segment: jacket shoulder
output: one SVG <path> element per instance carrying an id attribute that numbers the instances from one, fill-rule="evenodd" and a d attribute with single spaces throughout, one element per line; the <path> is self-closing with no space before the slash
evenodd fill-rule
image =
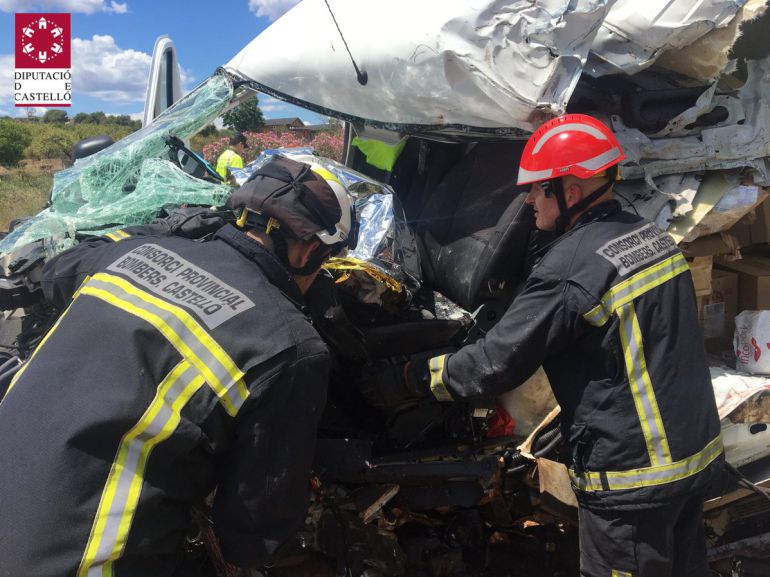
<path id="1" fill-rule="evenodd" d="M 676 243 L 670 235 L 645 218 L 623 212 L 619 212 L 607 218 L 588 223 L 568 233 L 553 246 L 537 267 L 541 275 L 557 275 L 580 285 L 599 298 L 616 280 L 627 278 L 644 269 L 679 253 Z"/>

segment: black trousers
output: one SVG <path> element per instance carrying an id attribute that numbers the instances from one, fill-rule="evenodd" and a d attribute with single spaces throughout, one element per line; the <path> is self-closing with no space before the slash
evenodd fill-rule
<path id="1" fill-rule="evenodd" d="M 579 511 L 580 573 L 581 577 L 708 577 L 710 573 L 706 559 L 706 549 L 702 519 L 703 495 L 698 494 L 684 497 L 667 505 L 641 509 L 617 511 L 592 509 L 581 507 Z"/>

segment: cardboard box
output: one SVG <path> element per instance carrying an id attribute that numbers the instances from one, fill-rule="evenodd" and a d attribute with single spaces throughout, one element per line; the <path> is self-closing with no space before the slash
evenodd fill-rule
<path id="1" fill-rule="evenodd" d="M 738 239 L 731 234 L 724 232 L 701 237 L 690 243 L 682 243 L 680 246 L 686 258 L 705 256 L 715 256 L 719 255 L 724 257 L 728 260 L 735 260 L 741 258 L 740 245 Z"/>
<path id="2" fill-rule="evenodd" d="M 755 208 L 755 217 L 751 223 L 740 222 L 730 229 L 730 233 L 734 235 L 738 240 L 741 246 L 745 246 L 770 243 L 770 198 L 766 198 L 760 205 Z"/>
<path id="3" fill-rule="evenodd" d="M 770 258 L 756 257 L 749 257 L 730 262 L 722 260 L 717 261 L 719 268 L 739 273 L 738 313 L 745 310 L 770 310 Z"/>
<path id="4" fill-rule="evenodd" d="M 709 256 L 700 256 L 692 259 L 688 259 L 688 263 L 691 273 L 697 297 L 704 297 L 711 294 L 711 277 L 713 262 L 713 257 Z"/>
<path id="5" fill-rule="evenodd" d="M 738 300 L 738 274 L 733 272 L 713 269 L 711 279 L 711 295 L 698 297 L 698 305 L 699 319 L 708 348 L 708 339 L 720 339 L 720 346 L 727 338 L 731 343 L 734 330 L 734 319 L 737 314 Z"/>

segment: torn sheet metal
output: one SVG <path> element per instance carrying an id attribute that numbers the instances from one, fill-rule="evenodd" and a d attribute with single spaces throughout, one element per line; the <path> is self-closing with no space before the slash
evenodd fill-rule
<path id="1" fill-rule="evenodd" d="M 710 31 L 727 26 L 744 3 L 744 0 L 697 0 L 693 2 L 674 2 L 667 0 L 655 0 L 643 2 L 636 0 L 618 0 L 612 7 L 596 36 L 591 53 L 603 62 L 586 69 L 591 75 L 599 76 L 621 72 L 633 74 L 651 65 L 661 52 L 687 46 Z"/>
<path id="2" fill-rule="evenodd" d="M 722 436 L 726 460 L 735 467 L 740 467 L 770 455 L 770 428 L 765 424 L 739 424 L 722 421 Z"/>
<path id="3" fill-rule="evenodd" d="M 613 0 L 539 0 L 534 2 L 446 0 L 440 3 L 399 0 L 377 4 L 349 1 L 304 0 L 263 32 L 225 66 L 228 71 L 256 82 L 260 90 L 319 112 L 378 123 L 383 128 L 407 125 L 429 127 L 463 126 L 486 128 L 512 127 L 533 130 L 547 114 L 562 114 L 581 73 L 595 35 Z"/>
<path id="4" fill-rule="evenodd" d="M 754 183 L 763 186 L 770 186 L 770 165 L 767 160 L 770 153 L 770 120 L 766 95 L 770 93 L 770 57 L 763 60 L 747 62 L 748 78 L 738 93 L 742 109 L 743 123 L 703 129 L 700 134 L 673 138 L 651 138 L 639 130 L 625 126 L 619 117 L 613 115 L 611 123 L 616 136 L 628 159 L 621 167 L 621 174 L 624 179 L 646 178 L 650 182 L 652 178 L 660 175 L 709 170 L 750 167 L 755 170 Z M 732 106 L 737 119 L 738 109 Z M 709 108 L 702 103 L 696 107 Z"/>
<path id="5" fill-rule="evenodd" d="M 652 180 L 652 185 L 644 180 L 622 180 L 615 185 L 614 189 L 624 210 L 637 214 L 655 222 L 657 226 L 663 230 L 668 230 L 674 220 L 682 217 L 693 210 L 693 202 L 703 177 L 702 173 L 684 173 L 661 176 Z"/>
<path id="6" fill-rule="evenodd" d="M 713 126 L 723 126 L 740 124 L 746 121 L 741 101 L 731 94 L 716 93 L 719 83 L 715 82 L 700 95 L 695 104 L 670 120 L 664 128 L 652 136 L 659 138 L 670 136 L 684 136 L 701 133 L 702 128 L 699 123 L 699 119 L 718 108 L 725 118 Z"/>

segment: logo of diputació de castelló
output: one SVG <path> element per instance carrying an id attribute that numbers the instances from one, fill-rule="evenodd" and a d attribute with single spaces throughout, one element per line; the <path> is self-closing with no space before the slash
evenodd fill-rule
<path id="1" fill-rule="evenodd" d="M 15 17 L 15 60 L 14 89 L 15 107 L 31 106 L 71 106 L 71 15 L 67 13 L 17 13 Z"/>

